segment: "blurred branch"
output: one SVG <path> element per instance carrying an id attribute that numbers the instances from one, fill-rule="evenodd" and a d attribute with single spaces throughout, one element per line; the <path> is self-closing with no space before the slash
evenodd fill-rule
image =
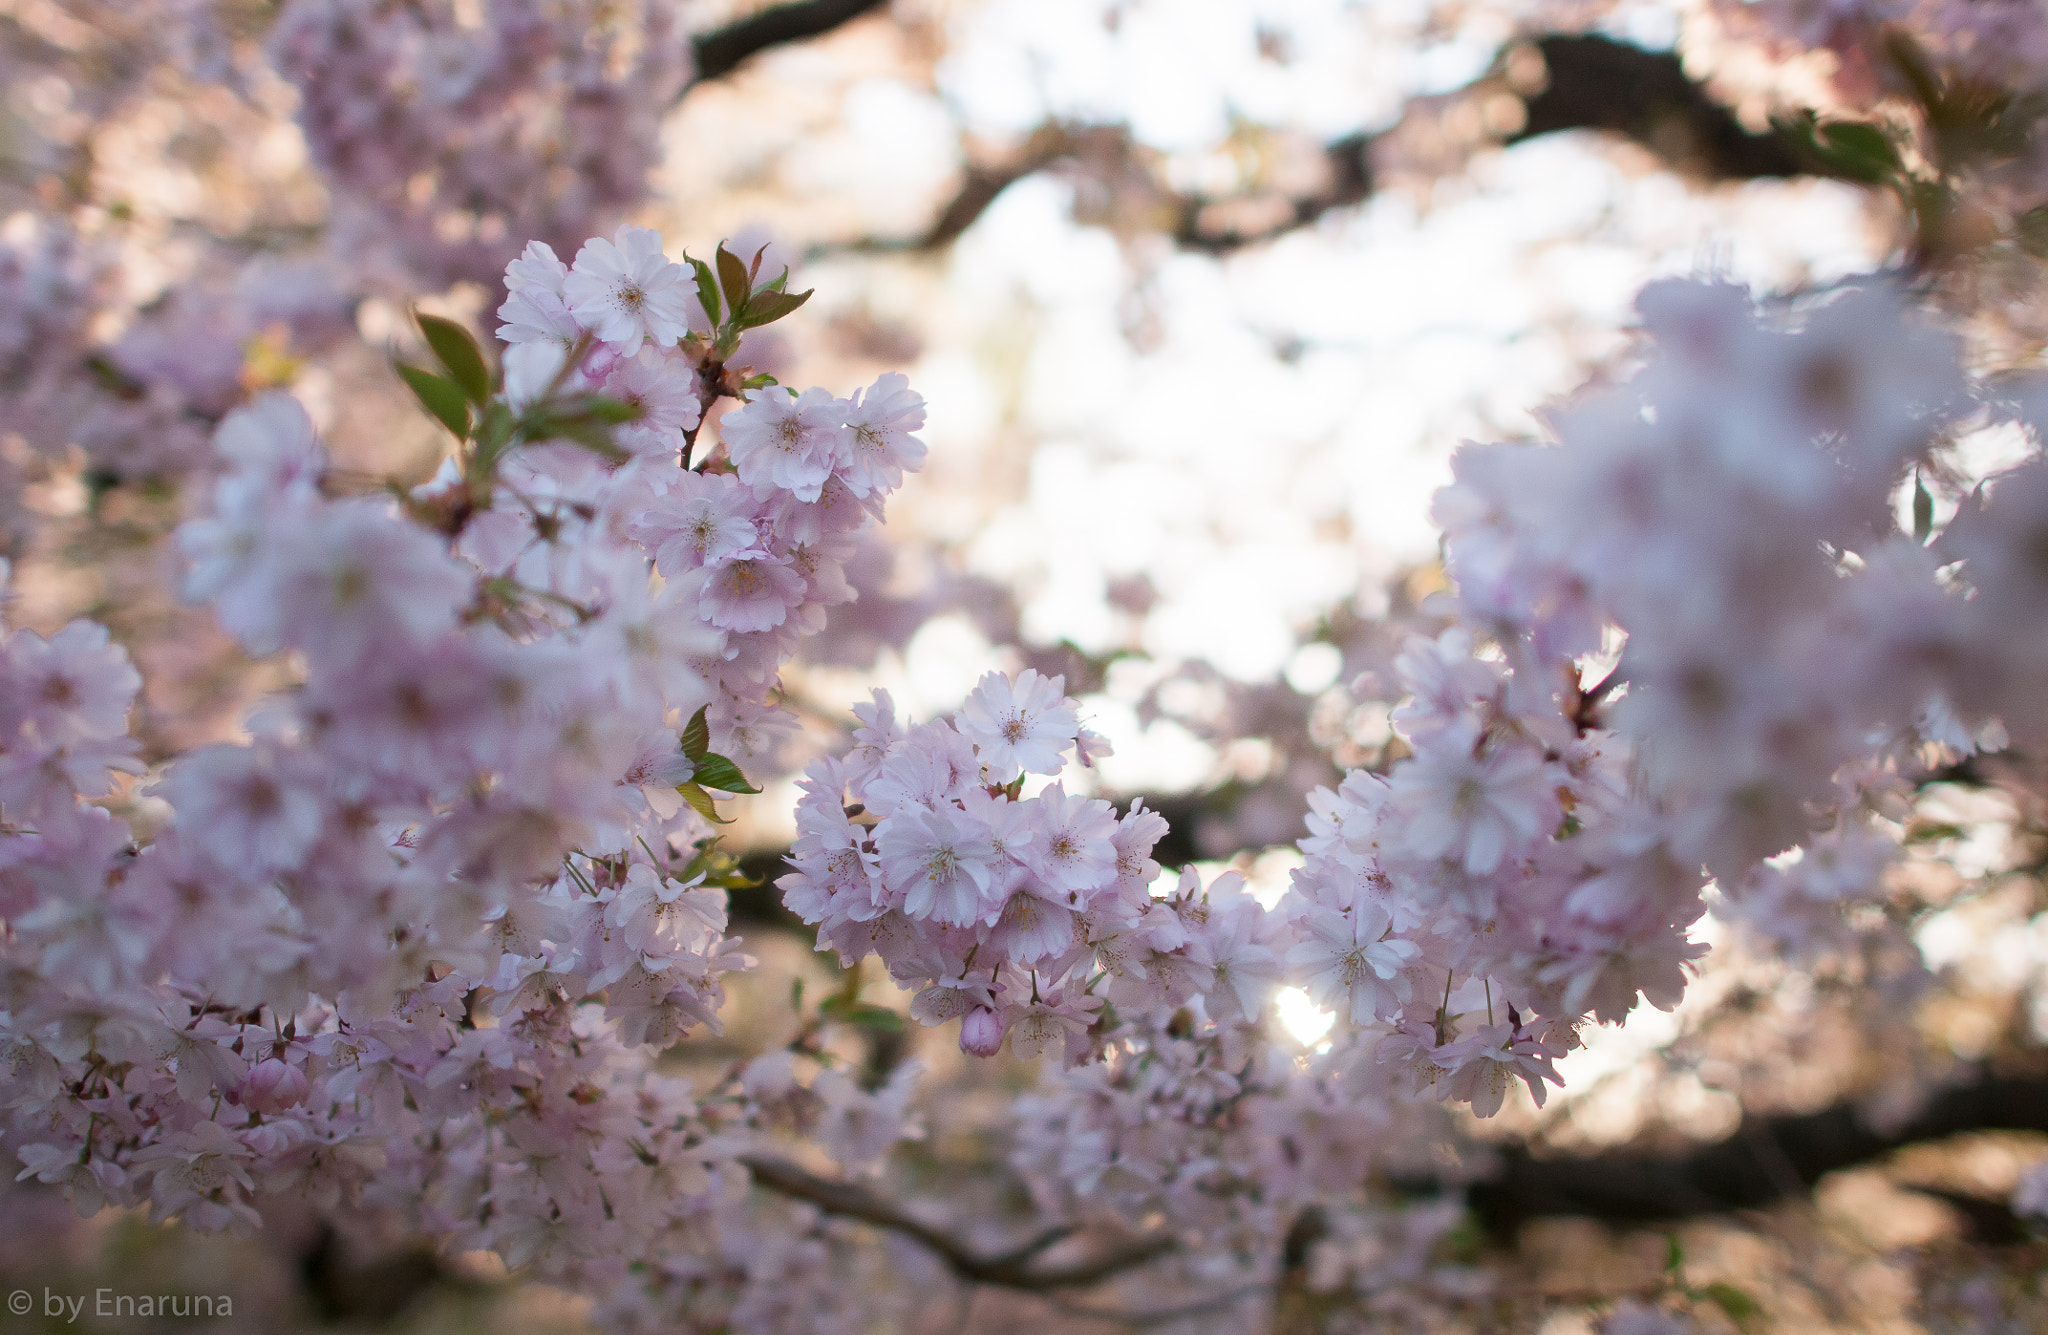
<path id="1" fill-rule="evenodd" d="M 740 1161 L 747 1166 L 756 1185 L 793 1199 L 805 1201 L 825 1212 L 902 1234 L 929 1250 L 963 1280 L 1029 1292 L 1086 1287 L 1166 1254 L 1178 1247 L 1173 1237 L 1157 1235 L 1120 1240 L 1092 1258 L 1062 1266 L 1034 1267 L 1033 1262 L 1046 1250 L 1073 1235 L 1073 1229 L 1062 1226 L 1045 1231 L 1019 1247 L 992 1257 L 982 1257 L 962 1246 L 951 1233 L 911 1217 L 900 1206 L 863 1185 L 815 1175 L 785 1160 L 759 1155 L 743 1155 Z"/>
<path id="2" fill-rule="evenodd" d="M 420 1297 L 439 1285 L 470 1291 L 480 1287 L 477 1281 L 448 1266 L 430 1246 L 416 1242 L 389 1253 L 366 1260 L 354 1257 L 331 1224 L 322 1224 L 300 1258 L 299 1271 L 303 1293 L 321 1317 L 329 1322 L 357 1322 L 381 1325 L 394 1319 Z"/>
<path id="3" fill-rule="evenodd" d="M 1541 83 L 1523 99 L 1526 124 L 1506 141 L 1515 144 L 1545 134 L 1577 129 L 1602 130 L 1621 135 L 1649 150 L 1673 168 L 1710 180 L 1778 178 L 1821 173 L 1819 165 L 1802 158 L 1791 140 L 1774 132 L 1753 135 L 1699 83 L 1688 77 L 1676 53 L 1651 51 L 1600 36 L 1552 34 L 1531 44 L 1542 61 Z M 1511 77 L 1517 53 L 1511 50 L 1502 60 L 1501 69 Z"/>
<path id="4" fill-rule="evenodd" d="M 1841 1102 L 1813 1113 L 1745 1118 L 1734 1135 L 1681 1153 L 1618 1152 L 1538 1159 L 1521 1145 L 1505 1148 L 1498 1176 L 1469 1188 L 1468 1199 L 1484 1226 L 1497 1236 L 1509 1236 L 1527 1219 L 1574 1214 L 1619 1222 L 1643 1222 L 1764 1206 L 1809 1191 L 1826 1173 L 1867 1163 L 1905 1146 L 1974 1131 L 2048 1131 L 2048 1076 L 1989 1076 L 1935 1092 L 1917 1114 L 1900 1125 L 1874 1129 L 1854 1102 Z"/>
<path id="5" fill-rule="evenodd" d="M 723 77 L 762 50 L 823 35 L 852 20 L 884 7 L 886 0 L 798 0 L 794 3 L 777 5 L 696 37 L 693 41 L 696 69 L 693 84 Z"/>
<path id="6" fill-rule="evenodd" d="M 1163 232 L 1182 248 L 1221 255 L 1316 223 L 1329 212 L 1366 201 L 1376 188 L 1375 157 L 1409 158 L 1418 139 L 1433 142 L 1428 156 L 1464 157 L 1489 143 L 1516 143 L 1564 130 L 1589 129 L 1619 134 L 1649 150 L 1673 168 L 1711 181 L 1823 174 L 1819 164 L 1801 158 L 1792 141 L 1776 133 L 1752 134 L 1685 72 L 1676 53 L 1645 50 L 1596 35 L 1555 34 L 1505 48 L 1490 73 L 1461 91 L 1438 98 L 1418 99 L 1402 122 L 1378 136 L 1356 133 L 1320 145 L 1320 171 L 1295 171 L 1292 185 L 1224 197 L 1173 191 L 1165 183 L 1159 155 L 1134 141 L 1127 126 L 1049 122 L 1001 157 L 970 162 L 957 189 L 922 236 L 896 240 L 871 239 L 831 248 L 870 251 L 931 251 L 945 248 L 967 230 L 1007 186 L 1056 166 L 1091 186 L 1098 202 L 1085 210 L 1115 228 Z M 1506 101 L 1511 132 L 1486 130 L 1490 111 Z M 1448 135 L 1455 145 L 1447 154 L 1440 144 L 1452 123 L 1481 127 Z"/>

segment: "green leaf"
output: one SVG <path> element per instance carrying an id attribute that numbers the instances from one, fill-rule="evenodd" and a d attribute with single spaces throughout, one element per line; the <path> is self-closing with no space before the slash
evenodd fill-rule
<path id="1" fill-rule="evenodd" d="M 558 438 L 564 439 L 581 447 L 612 464 L 624 463 L 631 457 L 630 453 L 612 442 L 609 429 L 601 424 L 587 423 L 575 423 L 568 426 L 558 434 Z"/>
<path id="2" fill-rule="evenodd" d="M 1870 179 L 1879 179 L 1901 170 L 1903 165 L 1896 146 L 1879 127 L 1865 122 L 1835 121 L 1821 124 L 1820 133 L 1828 149 L 1843 163 Z"/>
<path id="3" fill-rule="evenodd" d="M 737 323 L 746 312 L 751 291 L 750 280 L 744 263 L 720 244 L 715 252 L 718 274 L 732 322 Z"/>
<path id="4" fill-rule="evenodd" d="M 465 479 L 484 497 L 488 498 L 498 464 L 514 445 L 520 425 L 509 406 L 501 400 L 494 400 L 485 408 L 475 434 L 475 447 L 465 466 Z"/>
<path id="5" fill-rule="evenodd" d="M 790 1004 L 793 1011 L 801 1012 L 805 981 L 802 975 L 792 978 L 790 998 Z"/>
<path id="6" fill-rule="evenodd" d="M 523 424 L 523 434 L 532 442 L 564 441 L 578 445 L 613 463 L 624 462 L 630 455 L 611 441 L 611 425 L 585 416 L 560 417 L 543 415 L 527 419 Z"/>
<path id="7" fill-rule="evenodd" d="M 1719 1306 L 1732 1320 L 1741 1323 L 1762 1314 L 1762 1306 L 1744 1291 L 1724 1281 L 1716 1281 L 1707 1285 L 1701 1291 L 1707 1299 Z"/>
<path id="8" fill-rule="evenodd" d="M 1683 1250 L 1675 1233 L 1666 1236 L 1667 1245 L 1664 1269 L 1667 1274 L 1675 1274 L 1682 1268 L 1684 1260 Z"/>
<path id="9" fill-rule="evenodd" d="M 685 882 L 702 875 L 705 885 L 732 890 L 753 889 L 764 883 L 762 879 L 748 876 L 741 870 L 738 857 L 717 847 L 722 838 L 715 835 L 695 842 L 696 854 L 675 877 Z"/>
<path id="10" fill-rule="evenodd" d="M 494 401 L 485 410 L 476 436 L 480 448 L 501 450 L 511 441 L 516 425 L 516 418 L 509 406 L 501 401 Z"/>
<path id="11" fill-rule="evenodd" d="M 456 383 L 473 403 L 482 407 L 490 398 L 490 372 L 476 341 L 467 329 L 456 322 L 415 311 L 415 317 L 426 341 Z"/>
<path id="12" fill-rule="evenodd" d="M 749 784 L 742 772 L 732 760 L 714 753 L 706 753 L 698 762 L 694 782 L 706 788 L 729 793 L 758 794 L 761 790 Z"/>
<path id="13" fill-rule="evenodd" d="M 1931 495 L 1926 488 L 1922 479 L 1916 471 L 1912 507 L 1914 540 L 1924 545 L 1932 534 L 1933 522 L 1933 504 Z"/>
<path id="14" fill-rule="evenodd" d="M 428 412 L 460 439 L 466 439 L 469 431 L 468 398 L 454 381 L 403 363 L 394 363 L 395 368 Z"/>
<path id="15" fill-rule="evenodd" d="M 747 306 L 744 314 L 735 321 L 736 327 L 744 329 L 766 325 L 791 313 L 805 304 L 815 289 L 798 294 L 789 294 L 763 289 L 754 294 Z"/>
<path id="16" fill-rule="evenodd" d="M 719 296 L 717 281 L 710 266 L 705 262 L 685 255 L 694 272 L 697 295 L 713 330 L 723 322 L 723 312 Z"/>
<path id="17" fill-rule="evenodd" d="M 680 743 L 684 756 L 693 762 L 702 763 L 708 752 L 708 705 L 699 708 L 681 734 Z"/>
<path id="18" fill-rule="evenodd" d="M 747 377 L 742 383 L 742 389 L 756 389 L 778 384 L 780 382 L 771 374 L 763 372 Z"/>
<path id="19" fill-rule="evenodd" d="M 902 1016 L 887 1007 L 854 1001 L 841 996 L 835 996 L 820 1004 L 820 1013 L 831 1020 L 863 1027 L 875 1032 L 888 1033 L 901 1033 L 906 1028 Z"/>
<path id="20" fill-rule="evenodd" d="M 609 424 L 618 424 L 638 420 L 645 412 L 639 405 L 597 394 L 575 405 L 575 410 Z"/>
<path id="21" fill-rule="evenodd" d="M 1780 134 L 1791 139 L 1829 175 L 1875 185 L 1902 175 L 1904 165 L 1895 145 L 1880 127 L 1865 122 L 1839 121 L 1820 122 L 1810 111 L 1795 117 L 1776 120 L 1775 125 Z"/>
<path id="22" fill-rule="evenodd" d="M 530 412 L 518 422 L 519 433 L 527 440 L 534 442 L 565 440 L 578 444 L 613 463 L 623 462 L 630 455 L 612 442 L 612 425 L 620 418 L 620 410 L 637 413 L 631 406 L 597 396 L 588 396 L 546 409 Z"/>
<path id="23" fill-rule="evenodd" d="M 690 806 L 706 819 L 718 824 L 728 824 L 733 822 L 729 819 L 719 816 L 712 797 L 705 789 L 695 782 L 685 782 L 676 786 L 676 790 Z"/>
<path id="24" fill-rule="evenodd" d="M 134 400 L 146 397 L 147 388 L 118 367 L 105 356 L 93 355 L 86 358 L 85 365 L 101 388 L 123 399 Z"/>

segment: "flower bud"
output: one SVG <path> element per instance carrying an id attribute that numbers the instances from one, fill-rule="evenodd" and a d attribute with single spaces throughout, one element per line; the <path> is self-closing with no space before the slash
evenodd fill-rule
<path id="1" fill-rule="evenodd" d="M 307 1097 L 310 1088 L 307 1077 L 300 1069 L 278 1058 L 264 1059 L 249 1071 L 238 1092 L 242 1105 L 257 1113 L 275 1114 L 297 1105 Z"/>
<path id="2" fill-rule="evenodd" d="M 963 1016 L 960 1038 L 961 1049 L 967 1054 L 979 1057 L 991 1057 L 1000 1050 L 1004 1036 L 1003 1026 L 996 1012 L 986 1007 L 977 1007 Z"/>

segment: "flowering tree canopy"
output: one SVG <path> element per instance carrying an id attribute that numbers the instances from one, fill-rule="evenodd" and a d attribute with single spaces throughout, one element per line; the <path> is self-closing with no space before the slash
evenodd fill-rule
<path id="1" fill-rule="evenodd" d="M 1560 1286 L 1524 1225 L 1561 1214 L 1640 1224 L 1804 1199 L 1901 1147 L 2048 1128 L 2039 765 L 2048 737 L 2048 397 L 2040 263 L 2048 256 L 2048 16 L 2004 2 L 1441 7 L 1418 19 L 1218 1 L 1204 17 L 1251 40 L 1255 74 L 1216 73 L 1217 95 L 1273 122 L 1228 182 L 1138 95 L 1082 94 L 1020 9 L 994 2 L 940 19 L 818 0 L 732 14 L 672 1 L 23 3 L 2 8 L 32 167 L 0 227 L 0 466 L 10 471 L 0 692 L 0 1135 L 22 1219 L 49 1202 L 254 1239 L 299 1235 L 305 1276 L 333 1272 L 340 1239 L 568 1291 L 604 1331 L 908 1331 L 966 1324 L 984 1292 L 1048 1319 L 1225 1331 L 1803 1328 L 1787 1292 L 1666 1238 L 1645 1276 Z M 1018 582 L 1058 583 L 1062 534 L 1004 511 L 942 543 L 960 474 L 943 390 L 973 379 L 822 292 L 853 255 L 955 255 L 970 291 L 1001 203 L 1060 173 L 1069 192 L 1036 222 L 1106 238 L 1133 346 L 1162 342 L 1224 256 L 1273 254 L 1407 181 L 1447 182 L 1504 145 L 1587 127 L 1621 132 L 1643 179 L 1802 178 L 1880 237 L 1857 262 L 1756 283 L 1727 263 L 1640 276 L 1606 341 L 1569 357 L 1527 428 L 1444 448 L 1423 554 L 1317 585 L 1306 543 L 1263 565 L 1197 656 L 1174 648 L 1168 572 L 1087 575 L 1135 629 L 1069 633 L 961 554 L 986 541 L 1027 551 Z M 934 215 L 901 236 L 677 243 L 663 234 L 658 176 L 722 145 L 675 131 L 678 101 L 788 43 L 923 25 L 956 41 L 930 79 L 992 86 L 1014 51 L 1042 57 L 1034 124 L 962 156 Z M 1913 1311 L 1961 1330 L 2023 1329 L 2047 1316 L 2030 1273 L 2048 1215 L 2048 1157 L 2007 1139 L 1972 1188 L 1884 1179 L 1994 1231 L 1979 1250 L 1907 1262 Z M 1197 417 L 1162 427 L 1048 335 L 1089 422 L 1130 417 L 1192 469 L 1197 437 L 1235 432 L 1222 511 L 1256 511 L 1290 466 L 1259 442 L 1315 432 L 1280 402 L 1333 394 L 1207 383 Z M 1291 64 L 1289 29 L 1487 49 L 1459 81 L 1414 74 L 1394 102 L 1280 170 L 1321 104 L 1263 68 Z M 1170 526 L 1044 446 L 1025 490 L 1096 535 Z M 1074 4 L 1065 58 L 1136 59 L 1179 22 L 1157 4 Z M 152 194 L 144 164 L 195 156 L 148 134 L 210 118 L 258 147 Z M 1259 602 L 1316 605 L 1265 669 L 1234 644 Z M 1178 736 L 1214 778 L 1148 785 L 1117 766 Z M 920 684 L 918 643 L 966 627 L 972 669 L 947 688 Z M 1619 1137 L 1592 1133 L 1616 1088 L 1638 1102 Z M 728 139 L 777 113 L 737 102 Z"/>

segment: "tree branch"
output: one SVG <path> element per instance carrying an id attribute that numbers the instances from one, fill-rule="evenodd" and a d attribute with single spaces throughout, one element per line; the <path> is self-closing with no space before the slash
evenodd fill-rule
<path id="1" fill-rule="evenodd" d="M 1753 134 L 1686 74 L 1676 53 L 1650 51 L 1598 35 L 1552 34 L 1533 43 L 1544 64 L 1544 80 L 1539 90 L 1524 98 L 1526 122 L 1510 143 L 1569 129 L 1600 129 L 1630 138 L 1675 168 L 1714 180 L 1777 178 L 1818 173 L 1820 165 L 1803 160 L 1791 141 L 1774 133 Z"/>
<path id="2" fill-rule="evenodd" d="M 1581 1215 L 1617 1222 L 1644 1222 L 1765 1206 L 1809 1190 L 1827 1173 L 1872 1161 L 1906 1145 L 1982 1130 L 2048 1131 L 2048 1076 L 1989 1076 L 1935 1092 L 1918 1114 L 1899 1127 L 1872 1129 L 1854 1102 L 1842 1102 L 1813 1113 L 1745 1118 L 1734 1135 L 1682 1153 L 1619 1152 L 1539 1160 L 1519 1145 L 1504 1150 L 1500 1174 L 1468 1189 L 1468 1200 L 1481 1221 L 1495 1236 L 1510 1236 L 1526 1220 L 1542 1216 Z"/>
<path id="3" fill-rule="evenodd" d="M 819 1176 L 779 1158 L 746 1154 L 740 1158 L 757 1185 L 787 1197 L 807 1202 L 828 1213 L 899 1233 L 929 1250 L 965 1281 L 1031 1292 L 1087 1287 L 1175 1250 L 1178 1244 L 1171 1236 L 1155 1235 L 1122 1239 L 1092 1258 L 1062 1266 L 1036 1268 L 1031 1264 L 1044 1250 L 1072 1235 L 1070 1229 L 1051 1229 L 1017 1248 L 994 1257 L 982 1257 L 962 1246 L 950 1233 L 913 1218 L 894 1202 L 859 1184 Z"/>
<path id="4" fill-rule="evenodd" d="M 766 49 L 822 35 L 851 20 L 883 7 L 886 0 L 800 0 L 778 5 L 700 35 L 692 41 L 697 69 L 692 84 L 723 77 L 754 55 Z"/>
<path id="5" fill-rule="evenodd" d="M 1752 134 L 1685 72 L 1676 53 L 1651 51 L 1595 35 L 1554 34 L 1503 52 L 1493 71 L 1454 95 L 1426 100 L 1435 119 L 1454 104 L 1509 98 L 1522 102 L 1522 127 L 1498 142 L 1515 143 L 1560 131 L 1592 128 L 1628 137 L 1680 171 L 1714 181 L 1821 174 L 1821 165 L 1802 158 L 1792 141 L 1774 133 Z M 1151 154 L 1133 141 L 1126 126 L 1047 123 L 1001 160 L 970 163 L 955 193 L 921 237 L 863 241 L 841 248 L 868 251 L 934 251 L 954 242 L 1011 183 L 1054 166 L 1065 166 L 1110 194 L 1112 221 L 1153 217 L 1181 248 L 1224 254 L 1313 224 L 1330 211 L 1366 201 L 1376 187 L 1371 164 L 1376 143 L 1398 143 L 1414 126 L 1407 121 L 1378 136 L 1354 133 L 1321 146 L 1321 181 L 1227 197 L 1177 193 L 1167 188 Z M 1528 67 L 1531 56 L 1540 58 L 1532 78 Z"/>

